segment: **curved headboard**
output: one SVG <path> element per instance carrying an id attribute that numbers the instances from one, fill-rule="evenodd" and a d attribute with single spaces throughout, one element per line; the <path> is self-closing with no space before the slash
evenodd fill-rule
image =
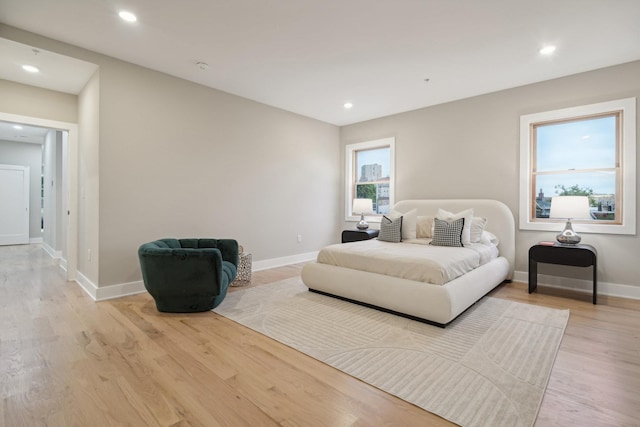
<path id="1" fill-rule="evenodd" d="M 396 203 L 393 208 L 397 211 L 404 213 L 416 208 L 419 215 L 428 216 L 435 216 L 439 208 L 455 213 L 470 208 L 474 208 L 474 216 L 480 216 L 488 219 L 485 229 L 497 236 L 499 240 L 499 249 L 500 255 L 506 258 L 510 265 L 510 271 L 508 279 L 512 279 L 515 262 L 515 224 L 513 215 L 509 208 L 503 203 L 497 200 L 483 199 L 445 199 L 437 200 L 404 200 Z"/>

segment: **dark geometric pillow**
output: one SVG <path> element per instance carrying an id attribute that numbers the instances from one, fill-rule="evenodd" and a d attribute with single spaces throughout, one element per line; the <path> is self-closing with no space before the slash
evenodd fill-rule
<path id="1" fill-rule="evenodd" d="M 379 235 L 377 240 L 396 243 L 401 242 L 402 236 L 402 217 L 391 219 L 385 216 L 383 216 L 381 223 Z"/>
<path id="2" fill-rule="evenodd" d="M 432 240 L 430 244 L 436 246 L 461 247 L 463 246 L 461 239 L 462 231 L 464 224 L 464 218 L 460 218 L 456 220 L 449 222 L 435 218 L 434 221 L 434 232 Z"/>

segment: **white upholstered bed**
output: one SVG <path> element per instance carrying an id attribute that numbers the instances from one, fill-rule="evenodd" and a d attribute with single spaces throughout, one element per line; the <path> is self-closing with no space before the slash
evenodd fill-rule
<path id="1" fill-rule="evenodd" d="M 498 238 L 498 256 L 464 274 L 442 284 L 427 283 L 411 275 L 386 272 L 379 269 L 375 272 L 325 263 L 327 255 L 320 254 L 317 261 L 304 265 L 302 272 L 302 280 L 310 290 L 393 312 L 442 326 L 450 322 L 503 281 L 512 279 L 513 275 L 515 252 L 515 229 L 513 216 L 508 207 L 499 201 L 480 199 L 408 200 L 398 202 L 393 210 L 405 213 L 415 208 L 419 216 L 435 216 L 439 208 L 456 213 L 473 207 L 473 217 L 483 217 L 488 219 L 485 229 Z M 346 247 L 350 244 L 355 249 L 365 250 L 366 241 L 342 245 Z M 389 245 L 411 245 L 411 243 L 392 244 Z M 372 248 L 378 243 L 372 242 Z"/>

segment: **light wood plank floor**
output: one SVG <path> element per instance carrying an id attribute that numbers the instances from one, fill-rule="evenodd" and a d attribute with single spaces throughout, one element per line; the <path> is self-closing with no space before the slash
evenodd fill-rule
<path id="1" fill-rule="evenodd" d="M 411 426 L 421 425 L 446 426 L 450 423 L 211 312 L 185 315 L 158 313 L 150 296 L 141 294 L 95 304 L 76 283 L 67 283 L 57 264 L 37 245 L 0 247 L 0 426 L 33 426 L 240 426 L 285 425 L 316 426 L 380 425 Z M 535 426 L 640 426 L 640 302 L 600 296 L 598 306 L 591 305 L 589 295 L 563 295 L 541 287 L 540 292 L 529 296 L 523 283 L 503 284 L 491 293 L 494 297 L 571 310 L 570 319 Z M 301 264 L 253 273 L 252 287 L 300 275 Z"/>

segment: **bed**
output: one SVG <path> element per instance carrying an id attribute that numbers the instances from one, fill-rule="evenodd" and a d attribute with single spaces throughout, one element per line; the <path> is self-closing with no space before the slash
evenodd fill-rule
<path id="1" fill-rule="evenodd" d="M 489 235 L 496 238 L 497 246 L 496 254 L 474 268 L 466 268 L 464 273 L 455 272 L 450 275 L 446 274 L 441 279 L 422 276 L 435 276 L 420 271 L 420 263 L 415 261 L 399 266 L 392 262 L 385 267 L 370 268 L 371 264 L 376 265 L 381 264 L 374 259 L 367 260 L 362 255 L 371 249 L 372 254 L 377 246 L 390 259 L 390 248 L 398 252 L 406 250 L 414 253 L 419 244 L 406 242 L 385 244 L 374 241 L 347 243 L 343 245 L 333 245 L 338 254 L 321 250 L 316 261 L 306 264 L 302 271 L 302 279 L 309 290 L 398 314 L 444 327 L 502 282 L 511 280 L 513 276 L 515 252 L 515 227 L 512 213 L 506 205 L 496 200 L 475 199 L 407 200 L 399 202 L 393 207 L 394 211 L 402 213 L 416 212 L 419 217 L 433 217 L 441 209 L 456 213 L 472 208 L 474 217 L 487 219 L 483 235 Z M 339 252 L 353 248 L 352 261 L 341 263 L 344 258 Z M 425 257 L 424 265 L 431 262 Z"/>

